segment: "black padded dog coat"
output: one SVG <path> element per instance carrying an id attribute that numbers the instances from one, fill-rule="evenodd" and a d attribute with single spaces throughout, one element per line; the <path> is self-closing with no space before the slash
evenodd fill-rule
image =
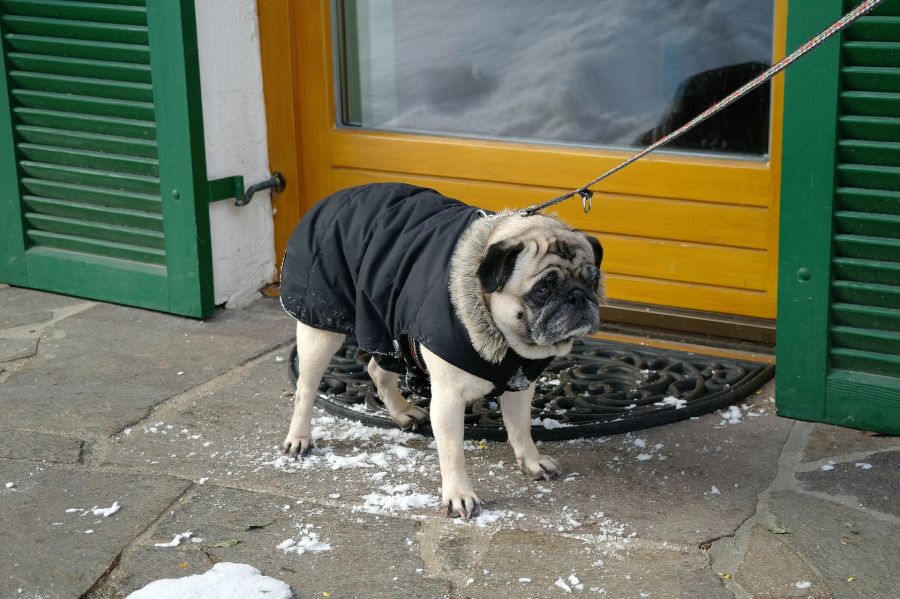
<path id="1" fill-rule="evenodd" d="M 395 183 L 365 185 L 340 191 L 319 202 L 301 221 L 289 240 L 282 271 L 281 298 L 285 311 L 311 327 L 355 336 L 360 348 L 387 359 L 378 360 L 383 367 L 399 373 L 397 360 L 402 359 L 408 374 L 423 376 L 416 343 L 422 344 L 439 357 L 465 371 L 493 383 L 496 391 L 524 391 L 553 359 L 527 360 L 509 349 L 499 364 L 487 362 L 473 347 L 466 330 L 453 309 L 448 286 L 450 263 L 458 239 L 473 221 L 482 217 L 478 210 L 430 189 Z"/>

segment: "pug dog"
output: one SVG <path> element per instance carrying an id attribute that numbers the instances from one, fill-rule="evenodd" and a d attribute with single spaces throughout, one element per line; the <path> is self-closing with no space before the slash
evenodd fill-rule
<path id="1" fill-rule="evenodd" d="M 569 353 L 575 340 L 598 330 L 603 285 L 600 269 L 603 252 L 600 242 L 550 216 L 509 211 L 492 215 L 427 189 L 398 183 L 381 183 L 346 189 L 324 199 L 307 213 L 290 238 L 282 268 L 281 299 L 284 309 L 296 319 L 299 374 L 289 431 L 282 447 L 285 455 L 303 458 L 311 449 L 311 414 L 318 387 L 330 359 L 349 335 L 354 335 L 360 347 L 373 355 L 366 368 L 391 418 L 404 429 L 429 420 L 437 443 L 442 483 L 442 512 L 447 516 L 468 519 L 481 513 L 481 503 L 467 475 L 463 448 L 465 404 L 486 395 L 498 395 L 508 439 L 521 470 L 531 477 L 548 480 L 562 474 L 558 460 L 540 453 L 531 436 L 531 406 L 536 380 L 552 358 Z M 400 375 L 419 393 L 430 394 L 430 413 L 409 403 L 399 391 Z"/>

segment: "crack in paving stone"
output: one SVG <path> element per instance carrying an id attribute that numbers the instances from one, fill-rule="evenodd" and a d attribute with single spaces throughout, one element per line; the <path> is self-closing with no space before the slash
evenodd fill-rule
<path id="1" fill-rule="evenodd" d="M 118 586 L 114 580 L 120 564 L 146 542 L 150 540 L 154 532 L 162 521 L 169 515 L 172 510 L 180 504 L 190 500 L 197 492 L 197 485 L 192 483 L 180 494 L 171 501 L 142 531 L 129 541 L 115 557 L 110 565 L 106 570 L 79 599 L 90 599 L 103 597 L 102 591 L 107 587 L 114 591 Z"/>
<path id="2" fill-rule="evenodd" d="M 712 543 L 709 549 L 713 568 L 729 574 L 729 578 L 723 581 L 724 586 L 738 599 L 752 599 L 752 595 L 736 580 L 733 574 L 737 572 L 746 554 L 750 540 L 750 533 L 758 522 L 768 527 L 775 526 L 774 517 L 769 510 L 771 496 L 774 491 L 787 490 L 795 490 L 800 487 L 794 475 L 796 468 L 800 466 L 803 454 L 812 426 L 808 423 L 796 422 L 792 426 L 778 459 L 776 473 L 769 485 L 759 493 L 755 512 L 745 519 L 737 528 L 734 533 Z"/>

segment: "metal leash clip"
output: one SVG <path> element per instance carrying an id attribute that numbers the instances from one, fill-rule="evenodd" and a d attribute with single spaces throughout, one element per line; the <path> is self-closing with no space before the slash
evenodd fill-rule
<path id="1" fill-rule="evenodd" d="M 592 202 L 593 192 L 587 189 L 583 189 L 578 192 L 581 197 L 582 201 L 583 209 L 585 214 L 589 213 L 592 207 Z"/>

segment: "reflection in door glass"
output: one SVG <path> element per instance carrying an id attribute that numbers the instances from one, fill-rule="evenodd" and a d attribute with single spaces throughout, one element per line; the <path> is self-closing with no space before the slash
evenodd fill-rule
<path id="1" fill-rule="evenodd" d="M 339 0 L 337 13 L 341 84 L 341 125 L 383 130 L 607 147 L 642 147 L 671 131 L 769 66 L 772 55 L 773 1 L 732 0 L 464 0 Z M 764 86 L 669 146 L 686 150 L 759 155 L 767 155 L 769 134 L 769 85 Z"/>

